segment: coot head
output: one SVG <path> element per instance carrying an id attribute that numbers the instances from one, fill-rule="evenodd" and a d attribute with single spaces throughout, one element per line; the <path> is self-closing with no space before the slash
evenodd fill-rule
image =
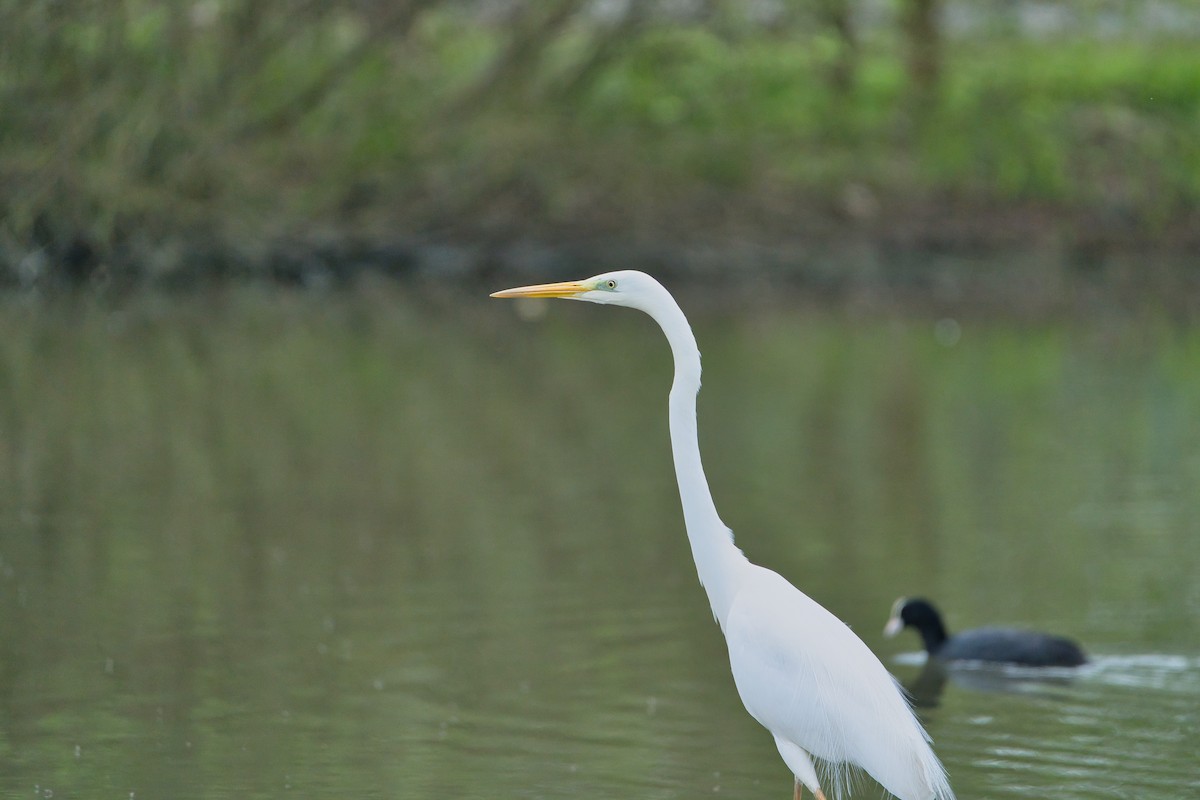
<path id="1" fill-rule="evenodd" d="M 936 655 L 949 636 L 939 613 L 927 599 L 900 597 L 893 605 L 889 619 L 884 628 L 885 635 L 889 637 L 894 636 L 904 629 L 910 627 L 916 630 L 922 638 L 925 648 L 930 655 Z"/>

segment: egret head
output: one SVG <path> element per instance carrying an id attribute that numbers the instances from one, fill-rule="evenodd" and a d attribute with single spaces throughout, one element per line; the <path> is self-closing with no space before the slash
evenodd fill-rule
<path id="1" fill-rule="evenodd" d="M 495 292 L 490 296 L 500 298 L 520 298 L 524 297 L 573 299 L 603 304 L 621 305 L 649 312 L 656 304 L 660 304 L 667 291 L 655 279 L 645 273 L 633 270 L 621 270 L 600 274 L 583 280 L 525 286 Z"/>

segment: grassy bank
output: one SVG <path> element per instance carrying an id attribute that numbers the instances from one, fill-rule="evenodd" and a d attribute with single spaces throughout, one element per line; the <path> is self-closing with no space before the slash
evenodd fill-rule
<path id="1" fill-rule="evenodd" d="M 12 284 L 30 253 L 43 253 L 48 265 L 134 262 L 148 275 L 177 270 L 197 243 L 253 253 L 265 243 L 323 238 L 366 240 L 578 241 L 617 236 L 639 242 L 743 239 L 765 243 L 857 237 L 903 247 L 1000 247 L 1033 242 L 1088 248 L 1200 247 L 1200 46 L 1188 37 L 1030 39 L 1001 33 L 946 40 L 937 83 L 918 90 L 910 79 L 900 30 L 880 25 L 857 34 L 847 77 L 848 44 L 808 16 L 777 27 L 748 26 L 726 18 L 668 22 L 649 18 L 598 21 L 568 2 L 497 21 L 447 3 L 362 5 L 351 11 L 318 3 L 8 3 L 0 38 L 0 248 Z"/>

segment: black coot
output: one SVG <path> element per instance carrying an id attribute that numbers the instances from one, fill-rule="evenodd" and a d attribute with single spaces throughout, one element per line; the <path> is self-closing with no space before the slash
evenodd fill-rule
<path id="1" fill-rule="evenodd" d="M 947 631 L 938 612 L 930 602 L 921 598 L 900 598 L 893 606 L 891 615 L 884 629 L 886 635 L 893 636 L 906 627 L 915 628 L 922 638 L 924 646 L 930 657 L 943 661 L 959 661 L 966 660 L 1038 667 L 1073 667 L 1087 663 L 1087 656 L 1077 644 L 1066 638 L 1035 632 L 1004 628 L 978 628 L 951 635 Z"/>

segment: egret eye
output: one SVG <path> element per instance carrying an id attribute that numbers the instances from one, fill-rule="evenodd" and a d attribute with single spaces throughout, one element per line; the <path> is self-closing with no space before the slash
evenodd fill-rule
<path id="1" fill-rule="evenodd" d="M 615 290 L 617 286 L 617 282 L 612 279 L 608 279 L 605 283 L 606 288 L 610 290 Z"/>

